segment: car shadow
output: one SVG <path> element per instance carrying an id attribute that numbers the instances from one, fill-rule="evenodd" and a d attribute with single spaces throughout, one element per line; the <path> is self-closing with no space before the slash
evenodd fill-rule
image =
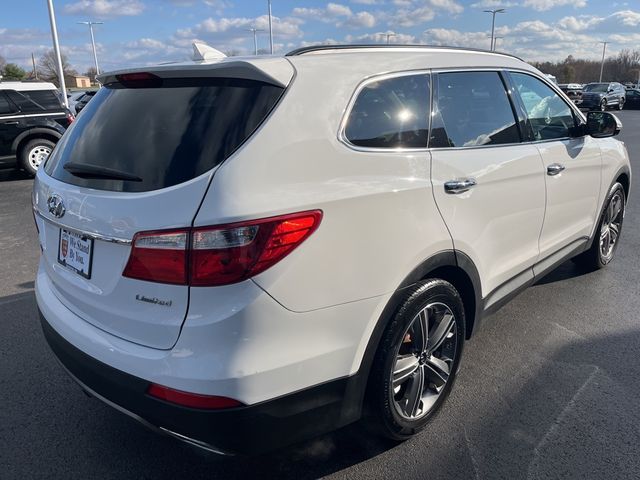
<path id="1" fill-rule="evenodd" d="M 536 282 L 535 285 L 544 285 L 564 281 L 569 279 L 591 274 L 596 270 L 587 268 L 576 263 L 571 260 L 568 260 L 546 275 Z"/>
<path id="2" fill-rule="evenodd" d="M 16 181 L 25 180 L 30 180 L 33 179 L 22 170 L 18 170 L 12 167 L 4 167 L 0 164 L 0 182 Z"/>

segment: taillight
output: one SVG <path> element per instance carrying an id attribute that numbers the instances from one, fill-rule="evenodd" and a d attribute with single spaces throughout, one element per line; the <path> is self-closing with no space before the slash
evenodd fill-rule
<path id="1" fill-rule="evenodd" d="M 70 125 L 74 122 L 75 118 L 75 116 L 71 113 L 67 113 L 66 118 L 68 122 L 68 125 Z"/>
<path id="2" fill-rule="evenodd" d="M 215 286 L 231 284 L 247 279 L 262 272 L 281 260 L 298 246 L 316 230 L 322 218 L 322 212 L 318 210 L 217 226 L 179 230 L 148 232 L 142 232 L 135 235 L 129 260 L 122 275 L 127 277 L 156 282 L 200 286 Z"/>
<path id="3" fill-rule="evenodd" d="M 162 78 L 158 77 L 158 76 L 148 72 L 131 72 L 133 73 L 117 74 L 116 79 L 124 86 L 130 88 L 143 88 L 158 87 L 162 85 Z"/>
<path id="4" fill-rule="evenodd" d="M 157 384 L 151 384 L 147 390 L 147 394 L 153 397 L 172 403 L 179 405 L 193 408 L 210 409 L 222 409 L 243 406 L 242 403 L 234 399 L 226 397 L 197 394 L 173 389 Z"/>

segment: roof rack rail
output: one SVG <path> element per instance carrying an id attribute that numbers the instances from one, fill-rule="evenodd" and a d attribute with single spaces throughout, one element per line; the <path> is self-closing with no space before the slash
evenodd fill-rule
<path id="1" fill-rule="evenodd" d="M 288 52 L 285 56 L 299 56 L 318 51 L 342 50 L 363 49 L 399 49 L 404 48 L 427 49 L 433 49 L 454 50 L 497 54 L 511 57 L 523 61 L 520 57 L 507 53 L 466 47 L 452 46 L 417 44 L 391 44 L 387 45 L 383 44 L 335 44 L 333 45 L 320 45 L 301 47 Z"/>

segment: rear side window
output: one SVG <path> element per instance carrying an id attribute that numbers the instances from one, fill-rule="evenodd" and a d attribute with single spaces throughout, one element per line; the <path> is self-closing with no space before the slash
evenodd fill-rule
<path id="1" fill-rule="evenodd" d="M 437 74 L 437 107 L 434 113 L 432 131 L 429 146 L 434 148 L 453 147 L 467 147 L 514 143 L 520 142 L 520 137 L 514 114 L 503 83 L 497 72 L 455 72 Z"/>
<path id="2" fill-rule="evenodd" d="M 0 115 L 3 114 L 14 113 L 15 109 L 3 92 L 0 92 Z"/>
<path id="3" fill-rule="evenodd" d="M 534 134 L 534 140 L 548 140 L 569 137 L 571 129 L 576 125 L 571 108 L 557 94 L 553 89 L 540 80 L 526 74 L 511 72 L 511 77 L 522 100 Z"/>
<path id="4" fill-rule="evenodd" d="M 428 135 L 430 86 L 429 76 L 424 74 L 418 75 L 407 75 L 385 79 L 368 83 L 359 93 L 348 117 L 344 133 L 345 138 L 352 144 L 356 146 L 374 148 L 426 148 Z"/>
<path id="5" fill-rule="evenodd" d="M 119 83 L 106 85 L 97 92 L 63 138 L 45 166 L 45 171 L 55 178 L 67 183 L 102 190 L 138 192 L 155 190 L 183 183 L 212 169 L 234 152 L 257 128 L 275 105 L 283 92 L 283 88 L 252 80 L 216 78 L 195 79 L 165 79 L 153 84 L 128 88 Z M 112 169 L 142 179 L 139 181 L 79 177 L 65 170 L 64 166 L 71 162 L 75 165 Z"/>
<path id="6" fill-rule="evenodd" d="M 25 113 L 30 113 L 54 110 L 61 111 L 63 108 L 59 99 L 54 90 L 38 90 L 36 91 L 10 91 L 9 95 L 13 101 L 17 104 L 21 111 Z"/>

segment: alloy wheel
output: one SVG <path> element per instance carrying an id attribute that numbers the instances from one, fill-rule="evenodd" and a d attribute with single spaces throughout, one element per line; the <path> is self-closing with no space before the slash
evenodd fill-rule
<path id="1" fill-rule="evenodd" d="M 456 352 L 458 330 L 455 317 L 451 309 L 443 303 L 430 303 L 414 317 L 404 335 L 397 351 L 391 379 L 394 405 L 399 415 L 406 419 L 413 420 L 423 417 L 431 410 L 442 393 L 452 373 L 452 367 Z"/>
<path id="2" fill-rule="evenodd" d="M 624 213 L 624 200 L 619 190 L 612 197 L 606 209 L 603 219 L 600 232 L 600 253 L 603 263 L 607 263 L 611 260 L 620 234 Z"/>

